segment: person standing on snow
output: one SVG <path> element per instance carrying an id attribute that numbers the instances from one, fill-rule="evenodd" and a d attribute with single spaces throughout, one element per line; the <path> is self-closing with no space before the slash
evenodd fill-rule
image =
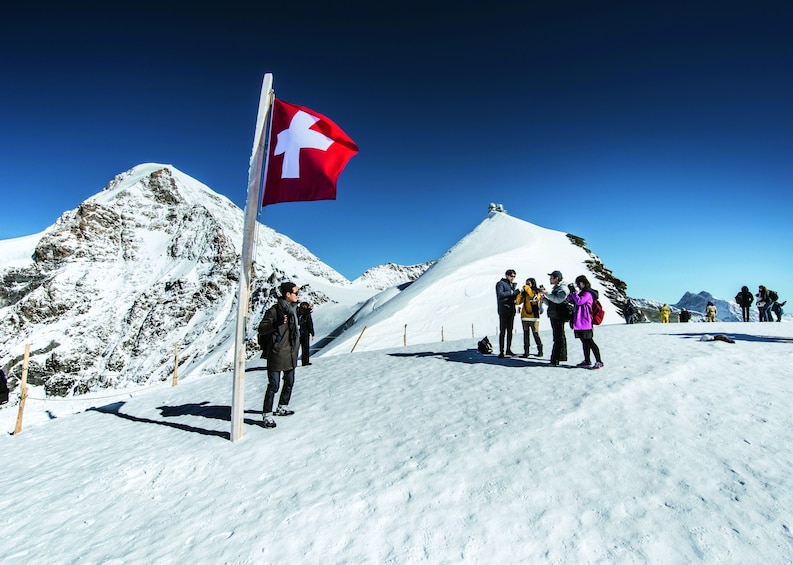
<path id="1" fill-rule="evenodd" d="M 497 300 L 497 309 L 499 317 L 499 358 L 503 358 L 505 351 L 504 347 L 506 342 L 506 355 L 515 356 L 511 349 L 514 320 L 516 312 L 515 299 L 521 292 L 516 287 L 515 278 L 517 273 L 512 269 L 508 269 L 505 273 L 505 277 L 498 281 L 495 288 Z"/>
<path id="2" fill-rule="evenodd" d="M 705 312 L 708 322 L 715 322 L 717 314 L 717 307 L 710 301 L 708 301 L 706 307 Z"/>
<path id="3" fill-rule="evenodd" d="M 266 311 L 259 328 L 260 343 L 267 343 L 267 366 L 268 384 L 263 401 L 263 424 L 265 428 L 276 428 L 273 416 L 291 416 L 295 412 L 287 408 L 290 400 L 295 378 L 295 373 L 300 345 L 296 306 L 298 299 L 298 288 L 293 282 L 285 282 L 279 286 L 280 296 L 276 304 Z M 273 412 L 274 397 L 279 388 L 281 373 L 283 373 L 283 384 L 277 410 Z"/>
<path id="4" fill-rule="evenodd" d="M 598 292 L 592 288 L 586 276 L 580 275 L 575 280 L 577 289 L 570 284 L 571 292 L 566 299 L 575 305 L 575 310 L 572 325 L 575 337 L 581 340 L 583 348 L 584 360 L 576 366 L 597 370 L 604 366 L 601 359 L 599 348 L 593 338 L 593 321 L 592 310 L 594 302 L 598 297 Z M 595 364 L 591 364 L 591 356 L 594 352 Z"/>
<path id="5" fill-rule="evenodd" d="M 760 322 L 772 321 L 770 314 L 771 303 L 768 289 L 763 285 L 759 285 L 757 294 L 755 295 L 756 299 L 755 303 L 758 309 L 759 317 Z"/>
<path id="6" fill-rule="evenodd" d="M 564 314 L 564 303 L 568 294 L 562 279 L 562 273 L 555 269 L 549 276 L 552 287 L 551 292 L 541 291 L 541 298 L 548 306 L 548 316 L 551 324 L 553 339 L 553 346 L 550 361 L 550 366 L 559 366 L 560 362 L 567 362 L 567 345 L 565 331 L 565 325 L 568 319 Z"/>
<path id="7" fill-rule="evenodd" d="M 735 302 L 741 307 L 743 322 L 750 322 L 750 309 L 754 299 L 747 286 L 742 286 L 741 290 L 735 297 Z"/>
<path id="8" fill-rule="evenodd" d="M 543 345 L 539 333 L 539 318 L 541 313 L 540 292 L 534 278 L 528 278 L 524 287 L 516 299 L 516 305 L 522 305 L 521 312 L 521 318 L 523 329 L 524 352 L 523 357 L 525 358 L 529 357 L 530 351 L 530 332 L 538 349 L 537 357 L 543 357 Z"/>
<path id="9" fill-rule="evenodd" d="M 668 304 L 664 303 L 662 307 L 659 308 L 660 315 L 660 319 L 661 323 L 669 323 L 670 317 L 671 309 Z"/>
<path id="10" fill-rule="evenodd" d="M 298 311 L 298 321 L 300 333 L 301 355 L 301 366 L 311 365 L 310 360 L 310 342 L 314 335 L 314 330 L 312 314 L 313 308 L 308 302 L 302 302 Z"/>

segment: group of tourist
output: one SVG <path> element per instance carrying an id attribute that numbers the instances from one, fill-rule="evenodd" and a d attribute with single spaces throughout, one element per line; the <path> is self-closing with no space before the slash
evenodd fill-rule
<path id="1" fill-rule="evenodd" d="M 552 328 L 553 344 L 549 362 L 551 367 L 567 361 L 567 345 L 565 327 L 567 323 L 571 324 L 575 337 L 581 340 L 585 359 L 575 366 L 585 368 L 600 369 L 604 366 L 593 333 L 593 306 L 598 297 L 598 292 L 592 288 L 587 278 L 582 275 L 575 278 L 575 284 L 564 284 L 562 272 L 555 270 L 548 274 L 551 289 L 547 290 L 542 284 L 538 286 L 535 278 L 528 278 L 520 289 L 515 281 L 516 271 L 509 268 L 495 286 L 499 320 L 499 358 L 518 355 L 512 351 L 514 320 L 519 308 L 523 330 L 523 357 L 529 357 L 531 353 L 530 341 L 534 340 L 537 350 L 536 357 L 543 357 L 543 346 L 539 332 L 540 315 L 546 310 Z"/>

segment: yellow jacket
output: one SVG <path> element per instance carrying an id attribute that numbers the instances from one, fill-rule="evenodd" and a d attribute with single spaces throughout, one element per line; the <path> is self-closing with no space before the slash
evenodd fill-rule
<path id="1" fill-rule="evenodd" d="M 523 290 L 516 298 L 516 305 L 522 305 L 521 313 L 521 320 L 538 320 L 540 317 L 540 312 L 539 295 L 533 291 L 529 285 L 524 285 Z"/>

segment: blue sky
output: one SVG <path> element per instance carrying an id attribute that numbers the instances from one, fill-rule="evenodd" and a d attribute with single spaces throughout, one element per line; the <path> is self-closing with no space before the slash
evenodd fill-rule
<path id="1" fill-rule="evenodd" d="M 115 175 L 143 162 L 170 163 L 243 207 L 262 74 L 272 72 L 277 97 L 328 115 L 356 141 L 360 149 L 340 177 L 337 201 L 278 204 L 263 209 L 261 221 L 300 243 L 352 280 L 369 267 L 386 262 L 413 264 L 435 259 L 483 220 L 490 202 L 502 203 L 512 215 L 541 226 L 580 235 L 634 296 L 676 302 L 684 292 L 706 290 L 728 299 L 743 285 L 777 288 L 783 300 L 791 294 L 790 214 L 793 189 L 793 6 L 790 2 L 562 1 L 475 3 L 370 3 L 376 7 L 338 3 L 244 7 L 231 3 L 214 9 L 170 4 L 98 7 L 77 3 L 67 7 L 10 8 L 0 43 L 3 86 L 0 93 L 0 179 L 5 210 L 0 226 L 0 239 L 36 233 L 103 187 Z M 526 259 L 525 264 L 503 266 L 539 279 L 552 268 Z"/>

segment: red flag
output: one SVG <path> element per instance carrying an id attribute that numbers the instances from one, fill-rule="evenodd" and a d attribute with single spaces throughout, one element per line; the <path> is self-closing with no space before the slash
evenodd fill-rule
<path id="1" fill-rule="evenodd" d="M 307 108 L 287 103 L 276 99 L 273 104 L 271 133 L 267 171 L 262 205 L 294 201 L 310 201 L 336 198 L 336 181 L 349 159 L 358 152 L 358 147 L 336 124 L 326 117 Z"/>

